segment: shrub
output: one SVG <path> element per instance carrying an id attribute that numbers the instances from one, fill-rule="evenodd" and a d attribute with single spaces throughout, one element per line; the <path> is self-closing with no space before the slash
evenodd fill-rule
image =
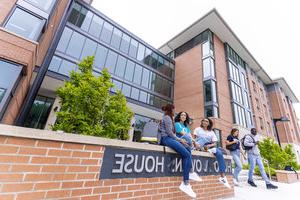
<path id="1" fill-rule="evenodd" d="M 57 115 L 57 120 L 52 129 L 55 130 L 62 130 L 66 132 L 82 134 L 103 137 L 122 139 L 128 139 L 128 131 L 130 128 L 130 121 L 133 115 L 133 114 L 127 106 L 126 103 L 126 99 L 123 94 L 119 91 L 114 95 L 110 95 L 110 89 L 114 87 L 111 81 L 111 77 L 108 71 L 104 69 L 99 77 L 93 76 L 93 67 L 94 57 L 88 57 L 79 64 L 79 72 L 72 71 L 70 75 L 70 79 L 61 87 L 57 91 L 57 93 L 60 98 L 61 108 Z"/>

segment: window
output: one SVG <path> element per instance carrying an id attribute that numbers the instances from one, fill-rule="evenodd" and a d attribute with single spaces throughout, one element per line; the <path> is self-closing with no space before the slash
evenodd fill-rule
<path id="1" fill-rule="evenodd" d="M 113 84 L 116 86 L 112 88 L 113 93 L 114 92 L 118 92 L 116 91 L 118 90 L 122 91 L 122 82 L 115 80 L 113 80 Z"/>
<path id="2" fill-rule="evenodd" d="M 95 68 L 100 69 L 100 70 L 103 69 L 107 54 L 108 50 L 107 48 L 99 44 L 98 43 L 97 50 L 95 56 L 95 63 L 94 61 Z"/>
<path id="3" fill-rule="evenodd" d="M 143 60 L 145 64 L 150 66 L 151 57 L 152 51 L 150 49 L 146 48 L 145 53 L 144 60 Z"/>
<path id="4" fill-rule="evenodd" d="M 41 96 L 37 96 L 30 111 L 29 115 L 28 115 L 24 124 L 25 127 L 35 128 L 40 129 L 44 129 L 45 126 L 47 121 L 48 116 L 51 110 L 51 108 L 54 102 L 54 99 L 52 98 L 45 97 Z"/>
<path id="5" fill-rule="evenodd" d="M 93 36 L 99 38 L 102 28 L 104 22 L 103 19 L 102 19 L 96 15 L 94 15 L 91 23 L 90 28 L 88 32 Z"/>
<path id="6" fill-rule="evenodd" d="M 75 3 L 73 6 L 72 10 L 69 17 L 68 21 L 73 24 L 76 25 L 76 23 L 80 14 L 81 6 L 79 4 Z"/>
<path id="7" fill-rule="evenodd" d="M 29 39 L 37 41 L 39 38 L 41 34 L 43 28 L 45 24 L 45 20 L 37 17 L 28 13 L 20 8 L 16 8 L 12 15 L 5 26 L 6 29 L 22 36 Z"/>
<path id="8" fill-rule="evenodd" d="M 145 46 L 140 43 L 139 43 L 137 55 L 137 60 L 142 61 L 143 61 L 145 53 Z"/>
<path id="9" fill-rule="evenodd" d="M 131 94 L 131 98 L 137 100 L 139 99 L 139 90 L 136 88 L 132 87 Z"/>
<path id="10" fill-rule="evenodd" d="M 152 68 L 157 69 L 158 61 L 158 54 L 155 53 L 153 51 L 150 57 L 150 63 L 149 63 Z"/>
<path id="11" fill-rule="evenodd" d="M 244 73 L 241 73 L 241 84 L 244 89 L 248 88 L 246 86 L 246 81 Z"/>
<path id="12" fill-rule="evenodd" d="M 214 66 L 214 60 L 211 58 L 207 58 L 203 60 L 203 78 L 215 77 Z"/>
<path id="13" fill-rule="evenodd" d="M 80 34 L 75 31 L 74 31 L 70 40 L 68 47 L 66 51 L 66 55 L 67 54 L 77 59 L 79 59 L 82 49 L 84 44 L 85 38 L 84 36 Z"/>
<path id="14" fill-rule="evenodd" d="M 57 48 L 58 51 L 65 52 L 67 48 L 67 46 L 72 35 L 73 31 L 67 27 L 66 26 L 63 32 L 59 42 Z"/>
<path id="15" fill-rule="evenodd" d="M 48 70 L 56 72 L 58 72 L 60 66 L 62 61 L 62 59 L 58 57 L 54 56 L 53 57 L 50 63 Z"/>
<path id="16" fill-rule="evenodd" d="M 132 58 L 136 58 L 137 53 L 138 43 L 136 40 L 132 39 L 131 39 L 129 51 L 129 56 L 134 57 Z"/>
<path id="17" fill-rule="evenodd" d="M 103 26 L 103 30 L 102 30 L 100 39 L 106 43 L 109 44 L 111 39 L 113 28 L 114 27 L 110 24 L 106 22 L 105 22 Z"/>
<path id="18" fill-rule="evenodd" d="M 11 95 L 14 91 L 14 87 L 20 75 L 22 69 L 20 66 L 7 62 L 3 60 L 0 60 L 0 72 L 1 76 L 0 81 L 0 119 L 5 110 L 7 100 L 11 97 Z"/>
<path id="19" fill-rule="evenodd" d="M 119 29 L 115 28 L 114 28 L 111 41 L 111 46 L 112 46 L 117 49 L 119 49 L 119 48 L 121 41 L 122 37 L 122 33 Z"/>
<path id="20" fill-rule="evenodd" d="M 142 67 L 140 65 L 136 65 L 135 68 L 135 70 L 133 82 L 140 85 L 141 81 L 142 73 Z"/>
<path id="21" fill-rule="evenodd" d="M 118 55 L 113 51 L 110 50 L 108 53 L 107 59 L 105 65 L 105 66 L 108 70 L 110 73 L 114 73 L 115 67 L 117 60 Z"/>
<path id="22" fill-rule="evenodd" d="M 69 77 L 70 73 L 72 70 L 76 70 L 76 67 L 75 63 L 70 62 L 66 60 L 63 60 L 58 72 L 59 73 Z"/>
<path id="23" fill-rule="evenodd" d="M 216 93 L 216 88 L 215 81 L 209 80 L 208 80 L 204 82 L 205 102 L 217 102 Z"/>
<path id="24" fill-rule="evenodd" d="M 134 71 L 135 63 L 129 60 L 128 59 L 125 73 L 125 79 L 129 81 L 132 81 L 134 73 Z"/>
<path id="25" fill-rule="evenodd" d="M 24 0 L 27 2 L 44 11 L 49 14 L 50 14 L 51 11 L 56 1 L 57 0 L 46 0 L 48 1 L 40 0 Z"/>
<path id="26" fill-rule="evenodd" d="M 115 74 L 120 77 L 122 78 L 124 75 L 126 64 L 126 60 L 122 55 L 121 57 L 119 54 L 118 59 L 116 66 Z"/>
<path id="27" fill-rule="evenodd" d="M 125 84 L 123 84 L 122 91 L 122 92 L 126 97 L 130 97 L 131 89 L 131 87 L 129 85 Z"/>
<path id="28" fill-rule="evenodd" d="M 172 90 L 172 84 L 167 80 L 163 78 L 162 82 L 163 82 L 161 89 L 161 94 L 165 95 L 166 96 L 171 98 Z"/>
<path id="29" fill-rule="evenodd" d="M 218 118 L 218 108 L 215 106 L 205 106 L 204 111 L 205 118 L 206 117 L 213 117 Z"/>
<path id="30" fill-rule="evenodd" d="M 142 84 L 143 87 L 148 88 L 149 88 L 149 77 L 150 73 L 148 69 L 144 68 L 143 69 Z"/>
<path id="31" fill-rule="evenodd" d="M 122 37 L 120 49 L 122 52 L 127 54 L 129 49 L 130 37 L 127 35 L 123 33 L 123 36 Z"/>
<path id="32" fill-rule="evenodd" d="M 80 59 L 81 60 L 87 57 L 88 56 L 96 55 L 95 54 L 95 52 L 97 47 L 97 43 L 87 38 L 86 39 L 86 40 L 81 54 Z"/>
<path id="33" fill-rule="evenodd" d="M 147 103 L 147 93 L 143 91 L 140 91 L 140 93 L 139 100 L 144 103 Z"/>
<path id="34" fill-rule="evenodd" d="M 93 17 L 93 13 L 89 11 L 85 8 L 82 8 L 80 13 L 79 18 L 76 25 L 82 29 L 87 32 L 88 31 Z"/>

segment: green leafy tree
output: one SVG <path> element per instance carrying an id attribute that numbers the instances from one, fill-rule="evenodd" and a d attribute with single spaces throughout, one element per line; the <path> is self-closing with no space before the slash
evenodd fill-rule
<path id="1" fill-rule="evenodd" d="M 292 146 L 290 145 L 286 145 L 284 149 L 281 149 L 279 145 L 272 139 L 268 138 L 267 138 L 260 142 L 259 145 L 260 152 L 262 156 L 262 157 L 268 160 L 269 162 L 270 167 L 277 170 L 281 170 L 285 168 L 285 166 L 289 165 L 295 168 L 295 169 L 299 169 L 299 165 L 297 163 L 295 154 L 293 153 Z"/>
<path id="2" fill-rule="evenodd" d="M 93 75 L 93 70 L 94 57 L 88 57 L 79 64 L 79 72 L 72 71 L 70 74 L 70 78 L 62 87 L 58 88 L 57 93 L 61 100 L 61 108 L 57 115 L 57 120 L 52 129 L 55 130 L 62 130 L 66 132 L 82 134 L 102 137 L 122 139 L 124 140 L 128 138 L 128 131 L 130 128 L 130 121 L 133 115 L 132 111 L 126 106 L 126 99 L 123 94 L 119 91 L 114 95 L 110 95 L 110 88 L 114 86 L 111 81 L 111 77 L 107 69 L 104 69 L 99 77 Z"/>

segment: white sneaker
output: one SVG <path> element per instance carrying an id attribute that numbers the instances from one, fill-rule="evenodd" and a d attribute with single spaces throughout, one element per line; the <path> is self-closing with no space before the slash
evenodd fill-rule
<path id="1" fill-rule="evenodd" d="M 220 177 L 219 180 L 222 184 L 225 184 L 223 185 L 230 189 L 231 187 L 229 183 L 228 182 L 226 177 Z"/>
<path id="2" fill-rule="evenodd" d="M 235 186 L 240 186 L 239 182 L 237 180 L 233 178 L 233 182 Z"/>
<path id="3" fill-rule="evenodd" d="M 202 179 L 197 173 L 193 172 L 191 173 L 189 173 L 189 179 L 192 180 L 199 182 L 203 181 L 202 180 Z"/>
<path id="4" fill-rule="evenodd" d="M 179 189 L 185 193 L 192 198 L 196 198 L 196 194 L 192 189 L 190 184 L 186 185 L 184 183 L 183 181 L 179 187 Z"/>

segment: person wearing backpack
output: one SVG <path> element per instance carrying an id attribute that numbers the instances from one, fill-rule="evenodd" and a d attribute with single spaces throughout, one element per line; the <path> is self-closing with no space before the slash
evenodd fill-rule
<path id="1" fill-rule="evenodd" d="M 167 104 L 167 105 L 162 107 L 163 112 L 164 110 L 164 115 L 160 124 L 159 128 L 161 136 L 161 144 L 170 147 L 180 155 L 182 159 L 183 173 L 183 181 L 179 187 L 179 189 L 188 195 L 193 198 L 196 198 L 196 194 L 192 189 L 190 183 L 189 185 L 189 180 L 201 181 L 199 177 L 196 173 L 191 173 L 190 175 L 190 171 L 192 167 L 192 158 L 190 149 L 187 147 L 189 146 L 186 140 L 182 138 L 177 137 L 175 132 L 175 128 L 173 119 L 174 113 L 174 106 L 171 104 Z"/>
<path id="2" fill-rule="evenodd" d="M 239 138 L 239 130 L 235 128 L 234 127 L 231 131 L 230 136 L 229 134 L 225 142 L 226 144 L 226 149 L 228 149 L 235 163 L 235 166 L 233 175 L 233 179 L 234 185 L 239 186 L 239 181 L 238 176 L 240 172 L 242 169 L 242 164 L 240 156 L 241 152 L 245 160 L 246 158 L 245 154 L 241 150 Z"/>
<path id="3" fill-rule="evenodd" d="M 255 128 L 251 128 L 251 134 L 249 134 L 245 135 L 242 145 L 244 146 L 248 156 L 248 162 L 249 160 L 250 167 L 248 175 L 248 185 L 249 183 L 252 187 L 256 187 L 258 186 L 254 183 L 253 178 L 254 169 L 257 163 L 261 174 L 266 184 L 267 189 L 277 189 L 278 187 L 272 184 L 267 176 L 265 172 L 264 167 L 260 153 L 258 146 L 259 141 L 258 140 L 257 132 Z"/>

